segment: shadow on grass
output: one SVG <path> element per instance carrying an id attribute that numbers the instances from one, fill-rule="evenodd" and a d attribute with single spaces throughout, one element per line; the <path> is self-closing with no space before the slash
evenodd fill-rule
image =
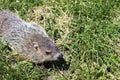
<path id="1" fill-rule="evenodd" d="M 51 70 L 55 69 L 64 70 L 68 70 L 70 65 L 70 63 L 67 63 L 64 58 L 59 59 L 61 60 L 55 61 L 51 61 L 45 62 L 41 64 L 36 64 L 39 66 L 44 66 L 45 69 L 51 69 Z"/>

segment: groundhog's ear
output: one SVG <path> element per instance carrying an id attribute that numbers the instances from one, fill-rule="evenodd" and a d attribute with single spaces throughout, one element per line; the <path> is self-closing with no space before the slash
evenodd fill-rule
<path id="1" fill-rule="evenodd" d="M 33 45 L 36 50 L 38 50 L 39 46 L 37 42 L 33 42 Z"/>

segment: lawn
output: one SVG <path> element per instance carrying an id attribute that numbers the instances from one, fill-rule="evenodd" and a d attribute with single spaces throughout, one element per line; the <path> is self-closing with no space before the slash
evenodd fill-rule
<path id="1" fill-rule="evenodd" d="M 0 80 L 54 80 L 120 80 L 120 0 L 0 0 L 0 9 L 7 9 L 12 11 L 20 15 L 21 18 L 28 22 L 35 22 L 40 25 L 44 28 L 51 38 L 51 39 L 55 41 L 56 45 L 60 48 L 64 55 L 64 59 L 66 60 L 66 64 L 64 69 L 55 68 L 53 64 L 53 68 L 44 69 L 44 66 L 34 65 L 33 63 L 25 61 L 17 61 L 11 62 L 13 61 L 6 60 L 6 56 L 12 54 L 7 45 L 7 43 L 1 42 L 0 43 Z"/>

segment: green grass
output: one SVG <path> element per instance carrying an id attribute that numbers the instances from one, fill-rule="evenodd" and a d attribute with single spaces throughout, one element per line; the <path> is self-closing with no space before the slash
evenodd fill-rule
<path id="1" fill-rule="evenodd" d="M 42 66 L 33 65 L 33 63 L 21 61 L 23 62 L 17 61 L 16 63 L 12 64 L 5 60 L 6 53 L 7 54 L 11 54 L 11 53 L 8 49 L 4 43 L 0 43 L 0 76 L 1 80 L 14 80 L 12 79 L 19 80 L 38 80 L 47 78 L 50 80 L 118 80 L 120 79 L 119 74 L 120 76 L 120 13 L 120 1 L 118 0 L 48 0 L 50 1 L 44 0 L 17 0 L 20 2 L 16 2 L 16 0 L 10 1 L 12 0 L 1 0 L 0 3 L 0 9 L 8 9 L 17 13 L 25 20 L 28 21 L 33 21 L 44 27 L 51 38 L 55 41 L 57 45 L 65 55 L 64 57 L 65 59 L 70 65 L 68 70 L 60 70 L 52 69 L 54 70 L 47 69 L 49 70 L 43 70 Z"/>

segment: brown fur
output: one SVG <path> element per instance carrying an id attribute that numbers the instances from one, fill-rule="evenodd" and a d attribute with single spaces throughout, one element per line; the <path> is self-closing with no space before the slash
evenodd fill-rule
<path id="1" fill-rule="evenodd" d="M 39 26 L 35 23 L 30 23 L 26 22 L 20 18 L 14 13 L 10 11 L 4 10 L 2 11 L 0 11 L 0 40 L 1 40 L 5 41 L 14 47 L 14 48 L 19 54 L 19 55 L 24 57 L 33 62 L 37 63 L 41 63 L 46 61 L 50 61 L 59 60 L 57 59 L 62 58 L 62 55 L 60 51 L 56 46 L 54 42 L 50 39 L 44 29 L 40 26 Z"/>

